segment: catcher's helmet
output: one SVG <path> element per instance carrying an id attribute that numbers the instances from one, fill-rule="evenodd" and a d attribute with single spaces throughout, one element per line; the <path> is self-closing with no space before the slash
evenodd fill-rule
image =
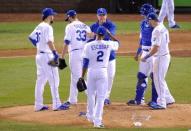
<path id="1" fill-rule="evenodd" d="M 152 12 L 156 13 L 156 9 L 150 4 L 146 3 L 148 4 L 143 4 L 140 9 L 140 11 L 141 15 L 146 16 L 150 13 Z"/>

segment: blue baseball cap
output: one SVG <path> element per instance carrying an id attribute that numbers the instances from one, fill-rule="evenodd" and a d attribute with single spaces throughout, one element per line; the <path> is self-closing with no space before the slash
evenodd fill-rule
<path id="1" fill-rule="evenodd" d="M 97 30 L 97 34 L 100 35 L 104 36 L 106 34 L 106 30 L 104 26 L 99 26 Z"/>
<path id="2" fill-rule="evenodd" d="M 107 10 L 104 8 L 101 8 L 97 9 L 97 15 L 107 15 Z"/>
<path id="3" fill-rule="evenodd" d="M 44 19 L 51 15 L 56 15 L 57 13 L 51 8 L 44 8 L 42 11 L 42 18 Z"/>
<path id="4" fill-rule="evenodd" d="M 66 14 L 67 16 L 65 20 L 66 21 L 68 21 L 69 17 L 72 17 L 78 14 L 76 12 L 75 10 L 68 10 Z"/>
<path id="5" fill-rule="evenodd" d="M 158 15 L 157 14 L 152 12 L 153 13 L 149 13 L 147 16 L 148 21 L 149 20 L 153 20 L 158 21 Z"/>

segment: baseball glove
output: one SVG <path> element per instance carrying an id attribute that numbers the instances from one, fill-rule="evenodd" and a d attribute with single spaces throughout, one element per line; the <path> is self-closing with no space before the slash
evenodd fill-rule
<path id="1" fill-rule="evenodd" d="M 48 66 L 49 65 L 53 67 L 58 67 L 59 63 L 59 61 L 51 60 L 48 62 Z"/>
<path id="2" fill-rule="evenodd" d="M 59 63 L 58 68 L 62 70 L 63 69 L 67 67 L 67 65 L 65 61 L 65 59 L 59 58 Z"/>
<path id="3" fill-rule="evenodd" d="M 86 83 L 85 82 L 83 78 L 79 78 L 78 82 L 77 83 L 77 88 L 79 92 L 82 92 L 87 89 Z"/>

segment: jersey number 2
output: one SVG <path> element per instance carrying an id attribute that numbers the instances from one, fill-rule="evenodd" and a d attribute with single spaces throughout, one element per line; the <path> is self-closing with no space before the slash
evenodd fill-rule
<path id="1" fill-rule="evenodd" d="M 97 55 L 97 61 L 99 62 L 103 62 L 103 58 L 102 58 L 104 54 L 104 52 L 102 51 L 98 51 L 97 53 L 98 57 Z"/>
<path id="2" fill-rule="evenodd" d="M 79 41 L 86 41 L 86 31 L 84 30 L 80 31 L 82 30 L 77 30 L 76 32 L 78 35 L 76 39 Z"/>

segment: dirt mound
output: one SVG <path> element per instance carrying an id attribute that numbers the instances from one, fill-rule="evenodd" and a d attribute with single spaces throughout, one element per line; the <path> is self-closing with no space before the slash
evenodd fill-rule
<path id="1" fill-rule="evenodd" d="M 143 124 L 142 127 L 154 128 L 167 127 L 183 127 L 181 128 L 191 127 L 191 105 L 189 104 L 175 104 L 170 106 L 165 110 L 152 110 L 147 106 L 127 106 L 126 104 L 120 103 L 112 103 L 112 105 L 110 106 L 106 106 L 104 109 L 104 116 L 103 121 L 106 127 L 111 128 L 125 128 L 134 127 L 132 118 L 133 116 L 137 118 L 140 117 L 144 117 L 150 120 L 143 120 Z M 80 111 L 86 111 L 86 104 L 82 104 L 73 105 L 69 110 L 63 111 L 54 111 L 50 110 L 41 112 L 34 112 L 33 107 L 32 105 L 26 106 L 21 106 L 6 108 L 1 108 L 0 111 L 0 119 L 8 119 L 10 120 L 21 121 L 39 123 L 54 125 L 70 125 L 87 127 L 91 127 L 93 125 L 87 121 L 84 117 L 80 117 L 79 114 Z"/>

